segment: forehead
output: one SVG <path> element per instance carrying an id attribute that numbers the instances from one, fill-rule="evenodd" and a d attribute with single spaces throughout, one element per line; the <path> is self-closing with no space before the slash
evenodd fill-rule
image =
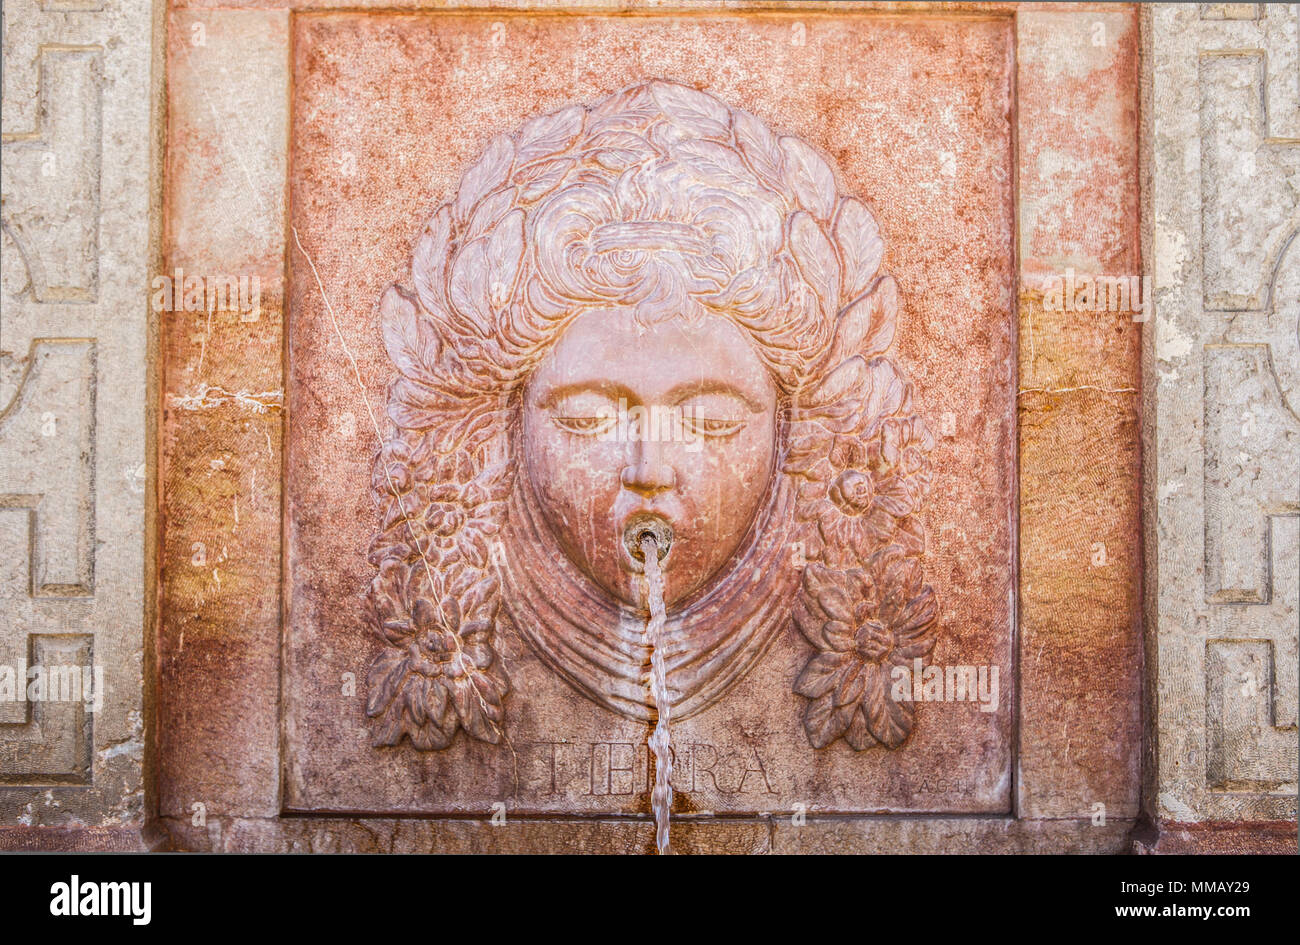
<path id="1" fill-rule="evenodd" d="M 589 311 L 572 321 L 534 374 L 531 383 L 535 397 L 560 387 L 622 388 L 647 402 L 693 386 L 712 391 L 730 389 L 758 404 L 775 403 L 776 387 L 747 333 L 723 316 L 709 315 L 699 319 L 667 318 L 652 324 L 639 324 L 631 307 Z"/>

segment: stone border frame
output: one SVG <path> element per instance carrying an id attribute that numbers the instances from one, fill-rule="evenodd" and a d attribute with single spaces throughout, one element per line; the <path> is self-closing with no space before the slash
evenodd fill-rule
<path id="1" fill-rule="evenodd" d="M 1293 195 L 1271 197 L 1296 160 L 1300 134 L 1300 9 L 1294 4 L 1202 3 L 1157 5 L 1141 9 L 1145 69 L 1143 95 L 1143 242 L 1155 270 L 1154 312 L 1144 347 L 1145 542 L 1151 578 L 1146 587 L 1148 743 L 1143 792 L 1144 815 L 1161 827 L 1152 852 L 1297 853 L 1296 631 L 1300 573 L 1296 563 L 1300 468 L 1294 395 L 1281 380 L 1296 377 L 1296 337 L 1283 325 L 1295 290 L 1274 291 L 1295 274 L 1295 235 L 1300 213 Z M 1223 456 L 1232 454 L 1242 471 L 1229 472 Z"/>
<path id="2" fill-rule="evenodd" d="M 1043 307 L 1042 280 L 1064 273 L 1139 274 L 1138 12 L 1131 5 L 949 4 L 938 10 L 918 4 L 739 3 L 725 6 L 726 15 L 759 11 L 797 18 L 821 13 L 1005 19 L 1014 32 L 1018 333 L 1019 556 L 1013 809 L 1010 816 L 811 816 L 801 828 L 780 817 L 674 820 L 674 840 L 684 852 L 752 852 L 945 850 L 1111 852 L 1127 850 L 1139 819 L 1143 710 L 1140 326 L 1124 313 L 1099 313 L 1088 322 Z M 174 3 L 168 15 L 162 273 L 199 263 L 206 271 L 257 272 L 263 286 L 258 320 L 218 312 L 200 334 L 190 320 L 163 318 L 160 324 L 160 400 L 155 752 L 157 777 L 150 808 L 168 847 L 195 850 L 653 851 L 653 823 L 643 818 L 511 819 L 500 828 L 481 818 L 302 817 L 282 813 L 281 586 L 267 575 L 293 579 L 282 551 L 286 285 L 296 255 L 288 220 L 292 18 L 345 7 L 330 0 L 284 0 L 291 9 L 217 7 L 221 0 Z M 720 6 L 632 4 L 591 0 L 571 3 L 574 12 L 707 16 Z M 484 6 L 406 0 L 383 7 L 439 14 Z M 213 380 L 193 388 L 186 368 L 202 358 Z M 504 18 L 529 10 L 523 3 L 493 4 L 491 15 Z M 221 75 L 220 97 L 212 95 L 212 75 Z"/>
<path id="3" fill-rule="evenodd" d="M 0 849 L 139 849 L 147 812 L 152 621 L 153 446 L 156 348 L 146 289 L 154 266 L 157 168 L 156 107 L 161 103 L 163 11 L 149 0 L 108 5 L 99 0 L 15 0 L 4 7 L 3 224 L 5 298 L 0 316 L 0 519 L 4 519 L 0 598 L 0 661 L 9 666 L 24 659 L 100 669 L 105 700 L 93 714 L 67 702 L 5 702 L 0 707 Z"/>

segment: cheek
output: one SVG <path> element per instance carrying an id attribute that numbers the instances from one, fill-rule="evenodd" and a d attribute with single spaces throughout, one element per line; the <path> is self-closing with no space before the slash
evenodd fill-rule
<path id="1" fill-rule="evenodd" d="M 678 482 L 683 500 L 691 505 L 696 516 L 712 519 L 714 525 L 728 531 L 742 529 L 766 492 L 771 476 L 774 444 L 771 420 L 764 423 L 752 423 L 730 440 L 705 442 L 697 452 L 681 451 L 678 463 Z"/>
<path id="2" fill-rule="evenodd" d="M 594 502 L 618 488 L 618 444 L 570 434 L 556 428 L 544 418 L 528 418 L 525 424 L 524 449 L 528 477 L 547 506 L 570 513 L 580 510 L 584 516 L 595 512 Z"/>

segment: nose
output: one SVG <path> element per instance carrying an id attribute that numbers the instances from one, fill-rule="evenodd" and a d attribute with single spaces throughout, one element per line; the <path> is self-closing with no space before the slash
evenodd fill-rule
<path id="1" fill-rule="evenodd" d="M 673 488 L 676 484 L 676 473 L 672 465 L 665 460 L 661 443 L 651 440 L 642 440 L 636 444 L 636 450 L 631 463 L 623 468 L 620 477 L 622 485 L 629 490 L 646 497 L 650 497 Z"/>

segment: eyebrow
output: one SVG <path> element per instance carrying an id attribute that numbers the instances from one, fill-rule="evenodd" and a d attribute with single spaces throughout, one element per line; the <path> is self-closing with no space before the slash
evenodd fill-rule
<path id="1" fill-rule="evenodd" d="M 598 393 L 612 400 L 616 400 L 621 397 L 630 401 L 634 399 L 628 389 L 618 383 L 602 379 L 565 383 L 545 391 L 538 401 L 538 406 L 548 410 L 564 397 L 584 393 Z"/>
<path id="2" fill-rule="evenodd" d="M 721 394 L 733 397 L 739 400 L 754 413 L 762 412 L 764 407 L 757 399 L 744 391 L 726 382 L 706 379 L 698 379 L 677 385 L 670 389 L 666 399 L 675 405 L 688 398 L 702 394 Z"/>

